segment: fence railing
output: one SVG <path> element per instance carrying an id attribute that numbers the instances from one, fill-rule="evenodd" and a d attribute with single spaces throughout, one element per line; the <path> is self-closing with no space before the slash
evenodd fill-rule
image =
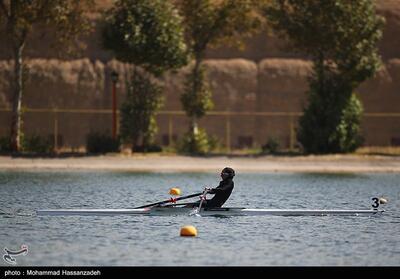
<path id="1" fill-rule="evenodd" d="M 289 133 L 289 149 L 292 150 L 296 143 L 295 119 L 302 115 L 302 112 L 277 112 L 255 111 L 209 111 L 206 116 L 218 116 L 224 118 L 225 134 L 225 145 L 228 151 L 230 151 L 232 143 L 231 138 L 231 118 L 239 116 L 280 117 L 287 117 L 288 121 L 287 122 Z M 28 108 L 24 107 L 22 111 L 29 113 L 46 113 L 53 114 L 53 124 L 54 146 L 55 150 L 58 150 L 59 146 L 59 141 L 58 137 L 59 131 L 59 114 L 81 114 L 83 115 L 92 114 L 112 115 L 112 109 L 80 109 L 58 108 Z M 186 112 L 178 110 L 163 110 L 158 112 L 158 115 L 168 116 L 168 140 L 169 144 L 173 143 L 174 122 L 173 119 L 174 116 L 184 116 Z M 400 112 L 374 113 L 366 112 L 362 114 L 364 118 L 400 118 Z M 11 112 L 11 108 L 0 108 L 0 112 Z M 117 109 L 117 118 L 119 118 L 120 113 Z M 119 129 L 118 125 L 119 121 L 117 121 L 117 132 Z"/>

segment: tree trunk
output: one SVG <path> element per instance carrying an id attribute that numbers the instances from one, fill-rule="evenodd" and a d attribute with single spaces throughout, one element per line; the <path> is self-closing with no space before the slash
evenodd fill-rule
<path id="1" fill-rule="evenodd" d="M 319 94 L 324 94 L 325 86 L 325 77 L 324 60 L 324 55 L 323 51 L 320 51 L 317 64 L 318 62 L 319 74 L 318 72 L 320 85 L 320 90 Z"/>
<path id="2" fill-rule="evenodd" d="M 190 130 L 193 136 L 198 134 L 198 125 L 196 116 L 192 116 L 190 120 Z M 201 57 L 198 55 L 195 59 L 195 63 L 193 71 L 195 77 L 198 77 L 200 68 L 201 61 Z M 195 78 L 193 83 L 192 94 L 196 95 L 197 94 L 199 89 L 198 78 Z"/>
<path id="3" fill-rule="evenodd" d="M 12 110 L 11 129 L 10 142 L 12 152 L 19 152 L 21 147 L 21 120 L 22 114 L 21 110 L 22 100 L 23 72 L 22 51 L 23 53 L 24 44 L 22 43 L 15 47 L 14 48 L 14 74 L 13 99 Z"/>
<path id="4" fill-rule="evenodd" d="M 197 135 L 198 133 L 198 126 L 197 119 L 196 117 L 192 117 L 190 120 L 190 130 L 192 134 L 193 135 Z"/>

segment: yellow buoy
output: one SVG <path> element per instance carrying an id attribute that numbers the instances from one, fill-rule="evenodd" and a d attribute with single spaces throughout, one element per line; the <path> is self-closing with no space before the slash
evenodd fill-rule
<path id="1" fill-rule="evenodd" d="M 177 196 L 181 194 L 181 190 L 178 188 L 171 188 L 169 192 L 170 195 L 175 195 Z"/>
<path id="2" fill-rule="evenodd" d="M 197 236 L 197 230 L 194 226 L 188 225 L 183 227 L 182 227 L 180 231 L 180 236 Z"/>

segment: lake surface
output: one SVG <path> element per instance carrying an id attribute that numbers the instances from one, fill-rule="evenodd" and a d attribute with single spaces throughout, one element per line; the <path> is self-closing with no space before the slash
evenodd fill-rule
<path id="1" fill-rule="evenodd" d="M 258 208 L 274 208 L 289 209 L 296 208 L 319 209 L 370 209 L 373 197 L 385 196 L 390 202 L 384 206 L 386 212 L 381 216 L 364 217 L 348 216 L 295 217 L 261 216 L 211 217 L 183 216 L 36 216 L 35 209 L 75 208 L 129 208 L 170 198 L 168 192 L 171 187 L 179 187 L 184 195 L 200 192 L 206 186 L 216 187 L 220 179 L 218 174 L 101 172 L 77 171 L 24 172 L 0 171 L 0 253 L 4 253 L 4 249 L 17 250 L 24 244 L 30 248 L 28 254 L 16 257 L 17 265 L 33 266 L 38 265 L 153 266 L 344 266 L 400 266 L 400 174 L 304 174 L 268 173 L 262 174 L 238 173 L 234 180 L 235 187 L 230 199 L 224 206 Z M 180 228 L 185 225 L 194 225 L 198 231 L 198 237 L 188 238 L 179 236 Z M 1 259 L 0 266 L 9 265 Z"/>

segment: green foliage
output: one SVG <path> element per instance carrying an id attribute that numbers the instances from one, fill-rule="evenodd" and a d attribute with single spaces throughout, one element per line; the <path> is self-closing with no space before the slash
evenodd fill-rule
<path id="1" fill-rule="evenodd" d="M 142 138 L 142 145 L 144 149 L 154 144 L 154 137 L 157 131 L 157 125 L 155 117 L 157 112 L 161 107 L 163 102 L 161 87 L 151 81 L 149 76 L 143 73 L 136 71 L 127 87 L 127 95 L 125 100 L 121 107 L 121 114 L 120 131 L 121 137 L 124 142 L 132 143 L 134 149 L 141 144 L 138 143 Z"/>
<path id="2" fill-rule="evenodd" d="M 372 76 L 380 66 L 380 60 L 377 49 L 377 44 L 382 36 L 382 29 L 384 22 L 384 18 L 377 15 L 374 5 L 374 1 L 370 0 L 351 1 L 345 0 L 312 1 L 292 0 L 274 0 L 266 11 L 271 24 L 279 34 L 289 39 L 291 46 L 299 51 L 309 54 L 315 60 L 324 59 L 327 67 L 342 74 L 346 74 L 346 78 L 350 81 L 355 82 L 354 86 Z"/>
<path id="3" fill-rule="evenodd" d="M 178 144 L 178 152 L 182 153 L 186 153 L 199 155 L 203 155 L 209 153 L 215 146 L 216 142 L 215 138 L 210 138 L 207 134 L 204 129 L 200 129 L 195 133 L 189 131 L 186 133 Z"/>
<path id="4" fill-rule="evenodd" d="M 221 143 L 218 137 L 214 135 L 208 135 L 208 141 L 209 151 L 214 151 L 221 148 Z"/>
<path id="5" fill-rule="evenodd" d="M 156 144 L 150 144 L 152 145 L 142 146 L 138 146 L 135 148 L 135 152 L 142 152 L 146 153 L 155 152 L 162 152 L 163 150 L 164 149 L 160 146 Z"/>
<path id="6" fill-rule="evenodd" d="M 55 0 L 51 1 L 43 0 L 28 1 L 22 0 L 14 0 L 12 1 L 0 1 L 0 23 L 6 24 L 6 34 L 14 44 L 13 47 L 24 43 L 32 29 L 36 26 L 43 28 L 43 26 L 49 27 L 46 32 L 50 31 L 55 33 L 55 37 L 60 42 L 59 46 L 66 46 L 72 43 L 71 39 L 77 35 L 89 30 L 89 22 L 84 13 L 93 7 L 93 0 L 71 0 L 67 1 L 61 0 Z"/>
<path id="7" fill-rule="evenodd" d="M 212 93 L 205 76 L 205 70 L 203 66 L 200 66 L 198 70 L 195 68 L 187 75 L 185 85 L 185 90 L 180 99 L 184 109 L 189 117 L 194 118 L 200 118 L 204 116 L 208 110 L 213 109 L 213 103 L 211 97 Z"/>
<path id="8" fill-rule="evenodd" d="M 118 0 L 113 8 L 108 11 L 103 32 L 103 44 L 105 48 L 113 51 L 117 58 L 122 61 L 132 63 L 157 76 L 170 69 L 177 69 L 187 63 L 187 49 L 185 44 L 181 18 L 170 2 L 162 0 Z M 124 142 L 132 143 L 133 150 L 146 151 L 159 150 L 154 144 L 154 138 L 157 131 L 155 116 L 157 111 L 162 106 L 161 88 L 151 82 L 149 75 L 135 70 L 134 76 L 127 88 L 127 97 L 121 108 L 121 137 Z"/>
<path id="9" fill-rule="evenodd" d="M 166 70 L 179 68 L 187 63 L 187 53 L 185 44 L 181 19 L 177 12 L 169 1 L 159 0 L 120 0 L 115 3 L 113 8 L 107 12 L 106 22 L 103 31 L 103 44 L 105 48 L 113 51 L 119 60 L 135 64 L 156 75 L 160 74 Z"/>
<path id="10" fill-rule="evenodd" d="M 237 46 L 243 46 L 242 41 L 244 37 L 252 35 L 261 25 L 262 21 L 255 10 L 265 1 L 247 0 L 236 1 L 232 0 L 213 1 L 209 0 L 186 0 L 182 1 L 177 1 L 180 11 L 183 16 L 186 30 L 187 43 L 191 54 L 195 60 L 195 64 L 191 73 L 187 76 L 185 90 L 181 97 L 181 102 L 183 107 L 190 119 L 190 131 L 185 135 L 182 147 L 185 152 L 202 153 L 208 152 L 209 149 L 208 138 L 205 132 L 196 133 L 197 125 L 197 120 L 205 115 L 208 110 L 212 109 L 213 105 L 211 97 L 212 93 L 205 77 L 205 70 L 201 65 L 204 59 L 206 50 L 210 47 L 225 44 L 229 44 Z"/>
<path id="11" fill-rule="evenodd" d="M 26 136 L 22 134 L 21 137 L 21 151 L 31 153 L 48 154 L 53 152 L 54 148 L 54 146 L 50 138 L 45 138 L 39 135 L 36 135 Z M 0 139 L 0 152 L 4 152 L 6 153 L 14 151 L 12 150 L 9 137 L 3 137 L 1 138 Z"/>
<path id="12" fill-rule="evenodd" d="M 279 142 L 274 138 L 273 137 L 269 137 L 266 144 L 262 146 L 262 153 L 267 153 L 276 154 L 278 150 L 279 146 Z"/>
<path id="13" fill-rule="evenodd" d="M 53 152 L 54 147 L 50 140 L 51 139 L 44 138 L 38 135 L 32 135 L 30 136 L 24 136 L 22 142 L 22 149 L 24 152 L 28 152 L 44 154 Z"/>
<path id="14" fill-rule="evenodd" d="M 336 135 L 337 144 L 339 147 L 340 152 L 352 152 L 356 150 L 363 143 L 363 139 L 360 134 L 362 129 L 360 128 L 363 109 L 362 105 L 360 101 L 353 93 L 351 97 L 345 105 L 340 123 L 336 128 Z"/>
<path id="15" fill-rule="evenodd" d="M 314 92 L 310 92 L 309 104 L 303 115 L 300 119 L 300 125 L 298 135 L 298 139 L 306 153 L 315 153 L 319 154 L 330 153 L 342 153 L 354 151 L 363 142 L 360 135 L 360 124 L 362 113 L 362 107 L 361 103 L 354 94 L 349 98 L 335 98 L 335 92 L 330 91 L 330 93 L 323 96 Z"/>
<path id="16" fill-rule="evenodd" d="M 114 140 L 107 132 L 102 133 L 98 132 L 92 132 L 87 135 L 86 142 L 86 149 L 88 153 L 92 153 L 97 154 L 99 153 L 102 154 L 110 152 L 119 152 L 120 144 L 119 139 Z"/>
<path id="17" fill-rule="evenodd" d="M 10 142 L 10 138 L 8 137 L 1 137 L 0 140 L 0 152 L 10 152 L 12 151 Z"/>
<path id="18" fill-rule="evenodd" d="M 196 0 L 185 0 L 179 2 L 180 10 L 184 18 L 189 47 L 196 58 L 202 59 L 205 51 L 209 46 L 225 45 L 227 44 L 242 47 L 244 38 L 249 37 L 259 30 L 263 21 L 256 10 L 265 3 L 265 0 L 224 0 L 220 1 L 204 0 L 200 1 Z"/>
<path id="19" fill-rule="evenodd" d="M 303 117 L 300 120 L 300 132 L 298 137 L 305 150 L 310 153 L 324 153 L 349 152 L 360 144 L 358 112 L 362 113 L 361 104 L 352 96 L 352 92 L 365 80 L 373 76 L 382 63 L 378 54 L 377 44 L 381 37 L 384 19 L 376 14 L 375 8 L 372 0 L 349 1 L 344 0 L 311 1 L 289 0 L 274 0 L 266 10 L 266 14 L 271 24 L 278 33 L 289 39 L 289 44 L 294 48 L 309 55 L 314 61 L 313 73 L 310 78 L 309 101 Z M 352 116 L 345 117 L 345 112 Z"/>

